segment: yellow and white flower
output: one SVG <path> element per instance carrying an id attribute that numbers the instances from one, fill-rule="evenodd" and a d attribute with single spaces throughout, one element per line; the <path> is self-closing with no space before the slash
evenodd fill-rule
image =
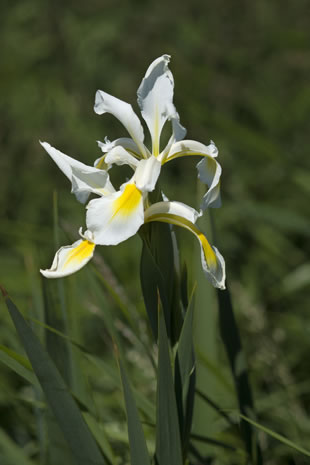
<path id="1" fill-rule="evenodd" d="M 225 288 L 225 261 L 216 248 L 211 246 L 203 234 L 195 225 L 197 218 L 203 214 L 181 203 L 165 201 L 150 205 L 148 195 L 154 189 L 163 165 L 177 158 L 185 156 L 199 155 L 203 158 L 197 165 L 199 179 L 209 187 L 202 200 L 201 209 L 220 206 L 220 183 L 221 167 L 215 159 L 218 153 L 213 141 L 208 146 L 191 140 L 182 140 L 186 132 L 180 123 L 178 114 L 173 103 L 173 77 L 168 67 L 169 55 L 163 55 L 152 63 L 146 73 L 138 90 L 138 104 L 151 136 L 152 151 L 144 145 L 144 132 L 140 121 L 130 105 L 102 91 L 97 91 L 94 110 L 97 114 L 109 113 L 115 116 L 124 126 L 131 137 L 97 143 L 105 155 L 97 159 L 94 167 L 88 166 L 62 153 L 45 142 L 41 144 L 51 157 L 72 183 L 72 191 L 80 202 L 85 203 L 91 193 L 99 197 L 91 200 L 86 207 L 86 221 L 87 229 L 80 240 L 69 246 L 63 247 L 57 252 L 50 270 L 40 270 L 44 276 L 51 278 L 69 275 L 83 267 L 93 256 L 95 245 L 115 245 L 134 235 L 144 223 L 155 221 L 167 222 L 184 228 L 192 232 L 200 242 L 202 266 L 207 277 L 215 287 Z M 111 183 L 108 171 L 114 165 L 128 165 L 133 171 L 132 177 L 116 191 Z M 168 120 L 172 125 L 172 135 L 165 148 L 160 151 L 160 137 L 162 129 Z"/>

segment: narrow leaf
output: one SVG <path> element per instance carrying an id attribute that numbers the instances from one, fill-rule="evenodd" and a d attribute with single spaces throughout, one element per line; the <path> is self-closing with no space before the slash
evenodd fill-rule
<path id="1" fill-rule="evenodd" d="M 255 427 L 288 446 L 309 457 L 310 457 L 310 451 L 309 451 L 298 445 L 292 441 L 270 429 L 245 416 L 245 415 L 240 414 L 241 418 Z"/>
<path id="2" fill-rule="evenodd" d="M 125 368 L 116 348 L 116 353 L 121 377 L 127 417 L 128 431 L 131 461 L 131 465 L 149 465 L 151 464 L 148 452 L 144 435 L 135 401 L 131 389 L 127 376 Z"/>
<path id="3" fill-rule="evenodd" d="M 159 350 L 158 361 L 157 392 L 156 447 L 156 456 L 158 465 L 182 465 L 182 453 L 177 407 L 174 389 L 170 357 L 168 340 L 163 313 L 159 308 L 159 318 L 158 322 L 159 334 Z"/>
<path id="4" fill-rule="evenodd" d="M 34 374 L 33 374 L 31 365 L 27 359 L 14 351 L 0 344 L 0 361 L 3 363 L 16 373 L 22 377 L 30 383 L 34 385 L 38 385 L 38 381 Z"/>
<path id="5" fill-rule="evenodd" d="M 183 455 L 186 456 L 186 454 L 192 422 L 193 408 L 195 389 L 195 360 L 193 344 L 193 299 L 191 299 L 185 317 L 179 340 L 175 362 L 175 389 L 178 409 L 181 435 L 183 450 Z"/>
<path id="6" fill-rule="evenodd" d="M 221 336 L 226 350 L 234 380 L 241 414 L 244 415 L 254 414 L 254 406 L 252 394 L 248 376 L 245 358 L 238 329 L 233 310 L 230 294 L 227 286 L 226 290 L 221 290 L 217 292 L 219 307 L 219 323 Z M 240 425 L 243 438 L 249 455 L 254 463 L 261 464 L 262 461 L 260 448 L 255 435 L 250 424 L 242 420 Z"/>
<path id="7" fill-rule="evenodd" d="M 167 309 L 166 314 L 169 308 L 168 299 L 165 292 L 164 279 L 160 270 L 153 257 L 150 249 L 145 240 L 144 240 L 141 254 L 140 273 L 141 286 L 145 305 L 154 339 L 156 342 L 158 335 L 158 294 L 159 292 L 163 307 Z"/>
<path id="8" fill-rule="evenodd" d="M 108 441 L 106 432 L 103 425 L 96 420 L 91 414 L 87 412 L 83 412 L 83 416 L 91 432 L 96 440 L 102 451 L 105 456 L 112 465 L 116 465 L 117 462 L 112 449 Z"/>
<path id="9" fill-rule="evenodd" d="M 3 291 L 7 306 L 12 319 L 34 370 L 45 394 L 48 403 L 51 408 L 60 427 L 70 447 L 78 465 L 104 465 L 105 462 L 92 435 L 91 434 L 76 404 L 68 391 L 67 387 L 53 362 L 35 334 L 25 320 L 5 291 Z"/>

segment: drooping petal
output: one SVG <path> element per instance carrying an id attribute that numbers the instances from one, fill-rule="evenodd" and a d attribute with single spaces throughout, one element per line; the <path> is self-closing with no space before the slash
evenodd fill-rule
<path id="1" fill-rule="evenodd" d="M 123 125 L 127 130 L 131 137 L 138 147 L 143 156 L 145 156 L 145 148 L 143 143 L 144 139 L 144 135 L 143 128 L 139 119 L 136 114 L 133 110 L 131 105 L 100 90 L 96 91 L 94 111 L 100 115 L 105 113 L 109 113 L 116 117 Z"/>
<path id="2" fill-rule="evenodd" d="M 183 218 L 194 224 L 201 215 L 201 214 L 191 207 L 181 202 L 173 201 L 162 201 L 151 205 L 150 207 L 145 210 L 145 221 L 152 221 L 152 218 L 160 215 L 160 216 L 168 214 L 169 218 L 174 216 Z"/>
<path id="3" fill-rule="evenodd" d="M 97 140 L 98 145 L 102 151 L 102 152 L 106 153 L 110 151 L 114 148 L 118 146 L 122 147 L 137 158 L 141 158 L 141 154 L 139 152 L 139 148 L 135 142 L 130 138 L 119 138 L 113 141 L 109 141 L 107 137 L 106 136 L 104 142 L 98 141 Z"/>
<path id="4" fill-rule="evenodd" d="M 212 140 L 208 146 L 199 142 L 192 140 L 181 140 L 172 145 L 169 153 L 165 161 L 166 162 L 170 161 L 173 159 L 185 156 L 209 156 L 213 158 L 217 157 L 219 151 Z"/>
<path id="5" fill-rule="evenodd" d="M 163 55 L 155 60 L 149 67 L 137 91 L 139 105 L 144 119 L 149 129 L 152 138 L 153 146 L 153 155 L 158 156 L 159 152 L 159 144 L 161 131 L 168 117 L 173 115 L 176 111 L 173 103 L 173 96 L 174 82 L 172 74 L 168 67 L 170 59 L 170 55 Z"/>
<path id="6" fill-rule="evenodd" d="M 94 243 L 87 240 L 81 240 L 81 239 L 70 245 L 61 247 L 56 253 L 52 265 L 50 269 L 40 270 L 43 275 L 48 278 L 60 278 L 71 274 L 79 270 L 87 264 L 89 260 L 93 257 L 95 247 Z"/>
<path id="7" fill-rule="evenodd" d="M 218 208 L 221 206 L 220 185 L 220 180 L 222 169 L 219 163 L 213 158 L 205 157 L 196 166 L 198 170 L 198 177 L 202 182 L 208 186 L 208 190 L 203 197 L 201 205 L 201 209 L 204 210 L 209 207 Z"/>
<path id="8" fill-rule="evenodd" d="M 120 166 L 123 165 L 129 165 L 132 169 L 136 169 L 139 163 L 139 161 L 121 146 L 116 146 L 110 151 L 106 154 L 105 158 L 105 162 L 108 166 L 109 169 L 113 164 L 115 164 Z"/>
<path id="9" fill-rule="evenodd" d="M 40 142 L 43 147 L 62 171 L 72 183 L 72 191 L 76 196 L 76 197 L 81 203 L 85 203 L 90 193 L 92 192 L 101 196 L 114 192 L 114 188 L 110 182 L 108 172 L 84 164 L 68 156 L 56 149 L 46 142 Z"/>
<path id="10" fill-rule="evenodd" d="M 202 156 L 203 158 L 197 165 L 198 173 L 198 177 L 202 182 L 208 186 L 208 189 L 202 200 L 200 209 L 204 210 L 208 207 L 217 208 L 221 206 L 220 187 L 220 178 L 222 170 L 221 167 L 215 158 L 218 153 L 218 151 L 214 143 L 212 142 L 207 146 L 198 142 L 189 140 L 174 143 L 167 157 L 161 161 L 163 164 L 176 158 L 187 156 Z"/>
<path id="11" fill-rule="evenodd" d="M 122 185 L 120 191 L 114 193 L 107 197 L 91 200 L 87 206 L 86 224 L 88 229 L 93 233 L 94 243 L 102 245 L 115 245 L 127 239 L 135 234 L 144 222 L 143 205 L 143 194 L 132 181 Z"/>
<path id="12" fill-rule="evenodd" d="M 132 139 L 128 138 L 121 138 L 117 139 L 112 142 L 111 143 L 106 137 L 104 142 L 97 141 L 98 145 L 105 154 L 97 159 L 95 160 L 94 167 L 102 169 L 109 169 L 112 165 L 108 166 L 106 162 L 106 154 L 112 151 L 117 148 L 121 148 L 125 149 L 127 153 L 132 156 L 138 160 L 142 158 L 140 151 L 136 143 Z M 146 154 L 150 156 L 150 153 L 145 146 Z"/>
<path id="13" fill-rule="evenodd" d="M 203 233 L 189 219 L 191 214 L 189 210 L 184 209 L 184 215 L 176 215 L 166 211 L 167 206 L 162 205 L 161 207 L 159 204 L 164 204 L 167 202 L 160 202 L 149 208 L 145 213 L 145 222 L 158 221 L 169 223 L 182 227 L 192 232 L 196 237 L 200 243 L 202 268 L 207 279 L 211 282 L 213 286 L 221 289 L 225 289 L 225 262 L 222 256 L 219 252 L 216 247 L 210 245 Z M 154 211 L 150 213 L 150 209 L 155 206 L 156 205 L 157 214 Z"/>
<path id="14" fill-rule="evenodd" d="M 152 156 L 146 160 L 139 161 L 133 179 L 138 189 L 139 189 L 143 192 L 150 192 L 154 190 L 157 181 L 160 174 L 161 168 L 161 163 L 156 157 Z"/>

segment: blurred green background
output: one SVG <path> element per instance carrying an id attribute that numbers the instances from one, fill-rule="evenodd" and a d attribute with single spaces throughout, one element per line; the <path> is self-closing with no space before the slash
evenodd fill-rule
<path id="1" fill-rule="evenodd" d="M 68 244 L 77 238 L 77 230 L 84 222 L 84 208 L 70 193 L 69 182 L 39 145 L 39 140 L 46 141 L 71 156 L 91 165 L 100 154 L 96 141 L 126 136 L 125 130 L 112 116 L 98 116 L 92 111 L 96 89 L 101 89 L 132 104 L 137 111 L 136 92 L 147 67 L 155 58 L 165 53 L 172 55 L 171 67 L 175 80 L 175 103 L 189 138 L 205 143 L 214 140 L 219 149 L 219 160 L 222 166 L 222 208 L 213 212 L 217 232 L 216 243 L 226 259 L 228 277 L 245 348 L 260 421 L 305 446 L 310 432 L 309 410 L 310 406 L 309 352 L 310 348 L 309 286 L 310 282 L 309 240 L 310 146 L 309 118 L 310 114 L 310 51 L 309 2 L 304 0 L 288 1 L 189 1 L 181 3 L 176 1 L 71 1 L 25 0 L 17 2 L 2 0 L 0 10 L 1 65 L 0 70 L 0 281 L 23 310 L 39 316 L 43 299 L 38 269 L 49 267 L 56 248 L 54 236 L 53 193 L 57 191 L 60 244 Z M 29 457 L 36 455 L 36 431 L 24 381 L 4 365 L 0 365 L 0 429 L 12 442 L 26 449 Z M 98 314 L 98 301 L 87 269 L 67 280 L 65 293 L 77 308 L 75 335 L 93 350 L 112 357 L 105 333 L 106 322 Z M 121 297 L 142 306 L 139 281 L 140 239 L 136 237 L 116 247 L 97 247 L 97 265 L 104 270 L 105 278 Z M 167 196 L 197 206 L 198 190 L 193 160 L 183 159 L 165 167 L 162 184 Z M 304 464 L 304 458 L 263 436 L 262 447 L 269 464 Z M 21 351 L 15 331 L 1 303 L 0 324 L 0 343 Z M 181 234 L 182 258 L 200 254 L 191 237 Z M 214 313 L 211 323 L 206 322 L 205 334 L 218 343 Z M 108 293 L 100 291 L 106 304 L 114 308 Z M 59 284 L 51 282 L 50 289 L 56 289 Z M 140 312 L 143 333 L 143 308 Z M 118 315 L 120 328 L 123 319 Z"/>

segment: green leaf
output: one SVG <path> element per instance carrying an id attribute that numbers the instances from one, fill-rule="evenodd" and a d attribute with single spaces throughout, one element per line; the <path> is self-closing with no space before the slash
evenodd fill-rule
<path id="1" fill-rule="evenodd" d="M 116 354 L 119 366 L 122 384 L 126 410 L 127 418 L 128 431 L 131 461 L 131 465 L 149 465 L 151 464 L 142 427 L 139 417 L 137 407 L 130 387 L 125 368 L 116 348 Z"/>
<path id="2" fill-rule="evenodd" d="M 177 252 L 176 239 L 171 230 L 170 225 L 163 223 L 155 222 L 143 226 L 139 232 L 143 241 L 140 270 L 141 284 L 143 295 L 151 327 L 155 340 L 157 340 L 157 326 L 158 292 L 162 303 L 168 336 L 173 346 L 177 342 L 182 324 L 182 311 L 178 279 L 176 275 L 175 266 L 175 255 Z"/>
<path id="3" fill-rule="evenodd" d="M 182 443 L 183 447 L 183 455 L 186 456 L 187 447 L 188 445 L 192 421 L 194 400 L 196 375 L 195 366 L 195 360 L 193 342 L 193 311 L 194 307 L 192 297 L 185 316 L 185 317 L 179 340 L 175 361 L 175 388 L 178 410 Z"/>
<path id="4" fill-rule="evenodd" d="M 197 395 L 221 416 L 226 420 L 228 424 L 234 427 L 236 424 L 225 412 L 223 409 L 221 409 L 219 405 L 211 399 L 208 396 L 198 389 L 196 389 L 196 391 Z"/>
<path id="5" fill-rule="evenodd" d="M 166 310 L 165 314 L 167 314 L 169 307 L 168 299 L 165 292 L 165 288 L 164 279 L 160 270 L 153 257 L 150 249 L 145 240 L 143 240 L 143 244 L 141 256 L 140 271 L 141 286 L 145 305 L 154 339 L 156 342 L 158 335 L 158 293 L 159 293 L 163 306 Z"/>
<path id="6" fill-rule="evenodd" d="M 22 377 L 30 383 L 34 385 L 38 385 L 38 381 L 34 374 L 33 374 L 31 365 L 27 359 L 21 355 L 3 345 L 0 345 L 0 361 L 3 363 L 16 373 Z"/>
<path id="7" fill-rule="evenodd" d="M 97 442 L 105 456 L 112 465 L 116 465 L 117 463 L 115 456 L 107 438 L 107 434 L 103 425 L 96 420 L 89 412 L 83 412 L 83 416 L 90 430 Z"/>
<path id="8" fill-rule="evenodd" d="M 158 465 L 182 465 L 182 451 L 180 437 L 180 433 L 175 393 L 174 388 L 168 340 L 163 313 L 160 307 L 159 312 L 158 326 L 159 330 L 159 339 L 158 343 L 159 347 L 157 385 L 156 437 L 156 456 Z"/>
<path id="9" fill-rule="evenodd" d="M 206 443 L 226 449 L 233 451 L 235 451 L 238 449 L 230 444 L 226 443 L 225 443 L 216 439 L 200 435 L 195 434 L 191 434 L 191 439 L 199 442 L 203 442 Z"/>
<path id="10" fill-rule="evenodd" d="M 281 435 L 266 427 L 249 418 L 244 415 L 240 414 L 241 418 L 255 427 L 260 430 L 271 436 L 284 444 L 288 446 L 309 457 L 310 457 L 310 451 L 307 450 Z"/>
<path id="11" fill-rule="evenodd" d="M 9 312 L 34 370 L 45 394 L 47 401 L 52 410 L 59 425 L 70 447 L 78 465 L 104 465 L 105 462 L 92 435 L 91 434 L 76 404 L 68 391 L 68 389 L 53 362 L 35 334 L 25 320 L 17 308 L 5 292 L 3 292 Z"/>
<path id="12" fill-rule="evenodd" d="M 86 358 L 94 364 L 97 368 L 105 373 L 114 383 L 115 387 L 119 387 L 119 377 L 117 371 L 113 369 L 110 365 L 97 356 L 85 353 Z M 137 389 L 133 389 L 134 394 L 137 404 L 139 408 L 153 424 L 155 416 L 155 411 L 153 403 L 142 393 Z"/>
<path id="13" fill-rule="evenodd" d="M 221 336 L 226 350 L 234 380 L 241 414 L 246 415 L 250 414 L 254 415 L 254 406 L 251 388 L 249 382 L 244 352 L 243 352 L 239 333 L 233 310 L 230 294 L 227 286 L 226 290 L 218 290 L 217 293 L 219 305 L 219 323 Z M 241 420 L 241 431 L 249 455 L 254 463 L 261 464 L 262 461 L 260 448 L 250 424 Z"/>

